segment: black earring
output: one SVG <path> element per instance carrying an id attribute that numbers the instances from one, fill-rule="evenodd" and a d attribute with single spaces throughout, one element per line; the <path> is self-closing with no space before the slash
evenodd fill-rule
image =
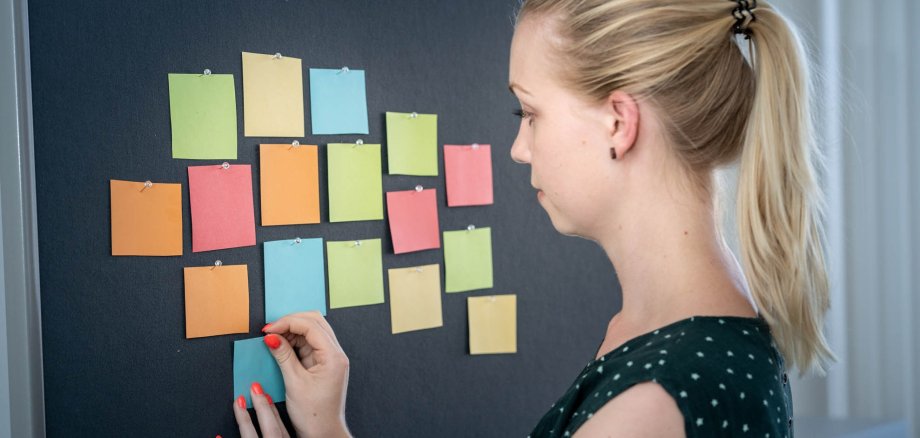
<path id="1" fill-rule="evenodd" d="M 613 159 L 617 159 L 616 149 L 615 148 L 611 148 L 610 150 L 611 152 L 611 158 Z"/>

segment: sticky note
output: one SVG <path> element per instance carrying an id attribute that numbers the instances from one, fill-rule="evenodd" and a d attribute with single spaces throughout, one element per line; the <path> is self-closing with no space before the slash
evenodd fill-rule
<path id="1" fill-rule="evenodd" d="M 316 310 L 326 316 L 325 270 L 322 238 L 311 239 L 285 240 L 264 242 L 265 307 L 265 322 L 275 321 L 288 314 Z"/>
<path id="2" fill-rule="evenodd" d="M 153 183 L 148 187 L 142 182 L 110 180 L 110 189 L 112 256 L 166 256 L 183 255 L 182 215 L 182 193 L 181 184 Z"/>
<path id="3" fill-rule="evenodd" d="M 226 169 L 219 165 L 203 166 L 192 166 L 188 167 L 192 233 L 192 251 L 196 252 L 255 245 L 255 232 L 252 187 L 251 165 L 232 164 Z"/>
<path id="4" fill-rule="evenodd" d="M 253 382 L 258 382 L 266 394 L 270 396 L 273 401 L 277 403 L 285 400 L 286 396 L 283 378 L 276 361 L 264 343 L 263 337 L 234 341 L 233 356 L 233 397 L 227 399 L 232 399 L 241 395 L 245 397 L 248 409 L 253 407 L 250 395 L 250 388 Z"/>
<path id="5" fill-rule="evenodd" d="M 320 222 L 317 149 L 316 145 L 262 144 L 259 149 L 260 159 L 261 226 L 300 224 L 314 224 Z"/>
<path id="6" fill-rule="evenodd" d="M 329 285 L 330 309 L 384 303 L 382 256 L 380 239 L 366 239 L 368 240 L 327 242 L 327 257 Z"/>
<path id="7" fill-rule="evenodd" d="M 287 56 L 276 57 L 272 55 L 242 52 L 244 129 L 244 135 L 248 137 L 304 137 L 304 108 L 302 64 L 301 59 Z"/>
<path id="8" fill-rule="evenodd" d="M 193 338 L 238 333 L 246 333 L 249 329 L 249 300 L 248 269 L 247 265 L 224 265 L 220 266 L 190 267 L 184 268 L 186 326 L 186 338 Z"/>
<path id="9" fill-rule="evenodd" d="M 171 130 L 172 134 L 172 157 L 179 159 L 237 159 L 237 124 L 234 79 L 231 74 L 168 74 Z"/>
<path id="10" fill-rule="evenodd" d="M 326 134 L 368 134 L 368 119 L 364 70 L 342 69 L 310 69 L 310 88 L 312 131 L 313 135 Z"/>
<path id="11" fill-rule="evenodd" d="M 380 144 L 328 144 L 327 151 L 329 206 L 330 222 L 339 222 L 383 219 L 383 201 Z"/>
<path id="12" fill-rule="evenodd" d="M 425 189 L 420 191 L 414 190 L 405 191 L 387 192 L 387 208 L 394 253 L 398 254 L 440 247 L 436 194 L 435 189 Z"/>
<path id="13" fill-rule="evenodd" d="M 438 176 L 437 139 L 437 114 L 417 114 L 413 118 L 412 114 L 404 113 L 386 112 L 386 119 L 388 166 L 389 174 L 415 175 L 422 176 Z"/>
<path id="14" fill-rule="evenodd" d="M 440 281 L 440 265 L 433 264 L 423 266 L 388 269 L 392 332 L 393 334 L 439 327 L 443 326 Z"/>
<path id="15" fill-rule="evenodd" d="M 468 297 L 469 343 L 470 355 L 505 353 L 516 353 L 516 294 L 473 297 Z"/>
<path id="16" fill-rule="evenodd" d="M 453 207 L 462 206 L 489 205 L 493 204 L 493 189 L 491 155 L 491 147 L 487 144 L 478 144 L 474 145 L 444 145 L 445 176 L 448 206 Z"/>
<path id="17" fill-rule="evenodd" d="M 446 280 L 445 292 L 459 292 L 493 287 L 492 253 L 491 242 L 491 228 L 485 227 L 471 230 L 449 231 L 444 232 L 444 256 Z"/>

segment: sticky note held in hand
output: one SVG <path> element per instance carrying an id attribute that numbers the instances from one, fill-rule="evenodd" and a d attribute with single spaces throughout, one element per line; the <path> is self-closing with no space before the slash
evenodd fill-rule
<path id="1" fill-rule="evenodd" d="M 286 400 L 286 394 L 282 375 L 275 359 L 261 337 L 235 341 L 233 351 L 233 384 L 234 398 L 242 395 L 246 399 L 248 409 L 253 407 L 250 392 L 251 385 L 255 382 L 259 383 L 266 394 L 276 403 Z"/>

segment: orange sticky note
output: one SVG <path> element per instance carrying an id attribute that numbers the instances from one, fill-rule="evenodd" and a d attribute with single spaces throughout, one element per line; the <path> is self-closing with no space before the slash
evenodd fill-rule
<path id="1" fill-rule="evenodd" d="M 149 187 L 145 187 L 145 183 L 116 180 L 110 180 L 111 208 L 112 256 L 168 256 L 183 255 L 182 219 L 182 195 L 181 184 L 150 183 Z"/>
<path id="2" fill-rule="evenodd" d="M 260 144 L 261 226 L 299 224 L 312 224 L 319 223 L 319 203 L 317 145 L 268 144 Z"/>
<path id="3" fill-rule="evenodd" d="M 249 329 L 249 302 L 248 269 L 247 265 L 225 265 L 221 266 L 191 267 L 184 268 L 186 327 L 186 338 L 192 338 L 239 333 L 247 333 Z"/>
<path id="4" fill-rule="evenodd" d="M 395 254 L 417 251 L 428 249 L 440 248 L 440 240 L 435 189 L 427 189 L 391 192 L 387 192 L 387 208 L 392 239 Z"/>
<path id="5" fill-rule="evenodd" d="M 491 161 L 491 149 L 489 144 L 474 144 L 470 145 L 444 145 L 445 172 L 448 206 L 453 207 L 460 206 L 489 205 L 493 204 L 493 183 Z"/>

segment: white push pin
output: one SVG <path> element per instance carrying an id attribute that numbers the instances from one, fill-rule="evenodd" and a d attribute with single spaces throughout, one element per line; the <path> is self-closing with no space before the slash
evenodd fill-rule
<path id="1" fill-rule="evenodd" d="M 364 143 L 362 139 L 357 139 L 355 143 L 357 145 L 363 145 Z"/>
<path id="2" fill-rule="evenodd" d="M 222 261 L 220 260 L 216 260 L 212 269 L 222 266 Z"/>
<path id="3" fill-rule="evenodd" d="M 152 187 L 153 183 L 149 180 L 148 180 L 144 182 L 144 184 L 143 189 L 140 191 L 143 191 L 147 189 L 148 188 Z"/>
<path id="4" fill-rule="evenodd" d="M 350 69 L 346 66 L 344 66 L 340 71 L 340 73 L 349 73 Z"/>
<path id="5" fill-rule="evenodd" d="M 472 231 L 475 230 L 475 226 L 473 224 L 469 224 L 471 225 L 468 225 L 467 229 L 468 231 Z"/>
<path id="6" fill-rule="evenodd" d="M 480 146 L 478 143 L 473 143 L 471 146 L 473 150 L 478 150 Z"/>
<path id="7" fill-rule="evenodd" d="M 409 115 L 411 116 L 409 117 L 414 119 L 418 117 L 418 113 L 417 112 L 413 112 Z"/>
<path id="8" fill-rule="evenodd" d="M 422 185 L 418 185 L 415 187 L 415 191 L 418 192 L 419 192 L 423 191 L 423 187 Z"/>
<path id="9" fill-rule="evenodd" d="M 295 148 L 300 146 L 300 142 L 298 140 L 294 140 L 293 142 L 292 140 L 291 146 Z"/>
<path id="10" fill-rule="evenodd" d="M 230 168 L 230 164 L 227 162 L 223 162 L 221 166 L 224 170 L 228 170 Z"/>
<path id="11" fill-rule="evenodd" d="M 302 241 L 300 237 L 296 237 L 293 242 L 295 244 L 301 244 Z"/>
<path id="12" fill-rule="evenodd" d="M 282 58 L 282 54 L 280 52 L 276 52 L 273 56 L 273 59 L 280 59 Z"/>
<path id="13" fill-rule="evenodd" d="M 362 245 L 362 242 L 360 240 L 356 240 L 356 242 L 355 240 L 353 246 L 358 247 Z"/>
<path id="14" fill-rule="evenodd" d="M 211 71 L 210 69 L 206 69 L 203 71 L 203 75 L 207 76 L 211 75 Z"/>

